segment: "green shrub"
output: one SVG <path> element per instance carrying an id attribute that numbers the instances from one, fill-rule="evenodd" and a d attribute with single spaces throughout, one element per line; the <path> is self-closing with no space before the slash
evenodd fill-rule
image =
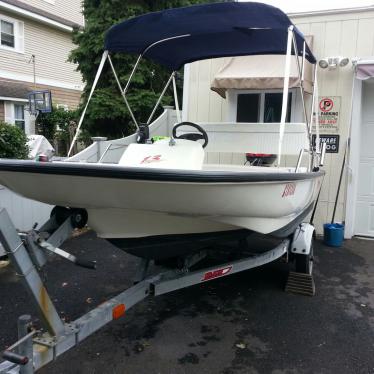
<path id="1" fill-rule="evenodd" d="M 56 151 L 58 155 L 65 156 L 70 146 L 71 141 L 74 135 L 78 119 L 78 112 L 75 110 L 66 110 L 63 108 L 54 107 L 51 113 L 40 113 L 36 120 L 36 132 L 40 135 L 45 136 L 52 145 L 57 148 Z"/>
<path id="2" fill-rule="evenodd" d="M 0 121 L 0 158 L 26 159 L 28 158 L 29 149 L 26 143 L 28 140 L 23 130 L 16 126 Z"/>

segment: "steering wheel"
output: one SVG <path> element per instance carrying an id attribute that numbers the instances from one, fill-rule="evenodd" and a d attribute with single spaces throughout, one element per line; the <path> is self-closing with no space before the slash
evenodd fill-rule
<path id="1" fill-rule="evenodd" d="M 182 122 L 177 124 L 173 127 L 172 134 L 173 138 L 178 139 L 184 139 L 194 141 L 200 140 L 204 140 L 204 142 L 202 146 L 204 149 L 207 145 L 208 143 L 208 136 L 205 130 L 200 126 L 194 123 L 190 122 Z M 200 134 L 194 133 L 189 133 L 183 134 L 179 136 L 176 135 L 177 131 L 175 130 L 182 126 L 189 126 L 194 128 L 200 132 Z"/>

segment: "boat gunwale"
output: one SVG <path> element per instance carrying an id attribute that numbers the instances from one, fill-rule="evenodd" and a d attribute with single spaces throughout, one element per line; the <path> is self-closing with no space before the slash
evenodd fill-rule
<path id="1" fill-rule="evenodd" d="M 226 183 L 230 182 L 234 183 L 243 182 L 289 182 L 314 179 L 325 175 L 325 171 L 322 170 L 314 172 L 274 172 L 252 172 L 222 171 L 186 170 L 150 168 L 134 168 L 115 165 L 96 164 L 96 163 L 89 164 L 60 162 L 40 162 L 25 160 L 3 160 L 0 160 L 0 171 L 26 173 L 58 175 L 119 179 L 132 180 L 141 180 L 165 182 L 183 182 Z"/>

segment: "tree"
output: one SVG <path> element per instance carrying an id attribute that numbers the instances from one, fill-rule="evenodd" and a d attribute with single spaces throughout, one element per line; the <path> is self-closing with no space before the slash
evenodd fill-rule
<path id="1" fill-rule="evenodd" d="M 74 30 L 73 35 L 73 41 L 78 47 L 71 52 L 70 61 L 76 63 L 86 85 L 83 95 L 82 106 L 86 101 L 90 90 L 103 52 L 105 33 L 111 26 L 123 20 L 149 12 L 157 11 L 162 9 L 186 6 L 194 4 L 212 2 L 208 0 L 161 0 L 157 1 L 149 0 L 84 0 L 83 5 L 85 21 L 85 30 Z M 105 66 L 94 94 L 88 108 L 83 126 L 82 137 L 86 139 L 92 136 L 102 135 L 111 138 L 122 137 L 134 132 L 135 126 L 119 92 L 117 84 L 108 63 Z M 131 83 L 128 100 L 138 122 L 145 122 L 157 100 L 170 73 L 161 67 L 148 61 L 142 61 Z M 120 82 L 127 82 L 129 75 L 137 57 L 125 54 L 113 54 L 112 60 L 117 72 Z M 172 92 L 168 91 L 165 96 L 162 103 L 168 105 L 173 103 Z"/>
<path id="2" fill-rule="evenodd" d="M 23 130 L 18 127 L 17 126 L 0 121 L 0 158 L 26 159 L 28 158 L 29 149 L 27 145 L 28 140 Z"/>

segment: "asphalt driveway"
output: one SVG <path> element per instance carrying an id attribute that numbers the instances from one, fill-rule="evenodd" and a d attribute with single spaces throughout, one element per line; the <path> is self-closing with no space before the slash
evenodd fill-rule
<path id="1" fill-rule="evenodd" d="M 57 360 L 40 371 L 45 374 L 62 373 L 172 374 L 191 373 L 270 373 L 274 374 L 319 373 L 374 373 L 374 242 L 357 239 L 345 242 L 344 248 L 329 248 L 318 242 L 315 249 L 316 254 L 315 277 L 317 292 L 316 297 L 297 296 L 283 292 L 287 276 L 288 266 L 280 261 L 255 269 L 144 301 L 128 311 L 125 317 L 111 323 L 86 340 L 76 349 L 66 353 Z M 79 253 L 99 263 L 96 271 L 77 268 L 61 259 L 53 259 L 46 268 L 45 275 L 49 290 L 60 314 L 69 322 L 132 284 L 137 259 L 120 251 L 104 241 L 97 239 L 92 232 L 66 242 L 65 247 L 73 253 Z M 0 267 L 0 350 L 16 341 L 16 317 L 27 312 L 35 316 L 35 311 L 12 266 Z"/>

